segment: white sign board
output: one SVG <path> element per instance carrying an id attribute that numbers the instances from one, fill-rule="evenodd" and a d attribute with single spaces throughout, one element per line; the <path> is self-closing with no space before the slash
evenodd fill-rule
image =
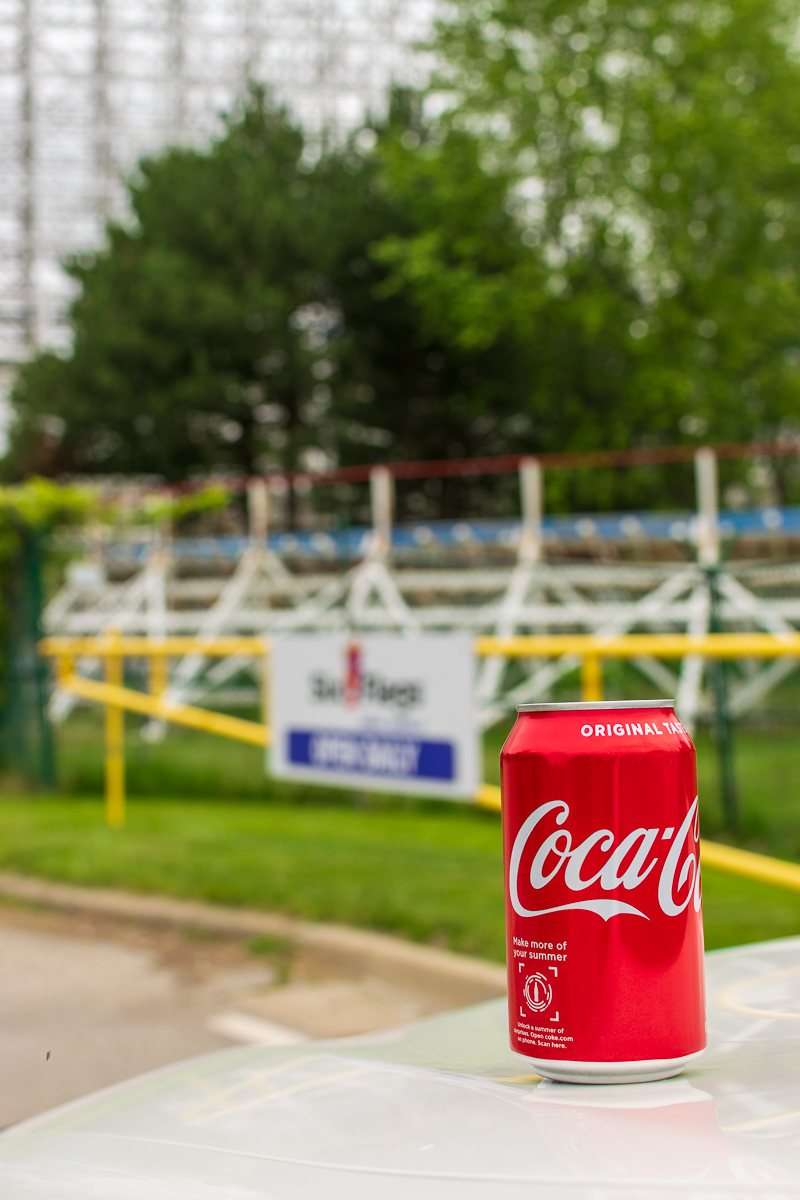
<path id="1" fill-rule="evenodd" d="M 271 714 L 272 735 L 271 772 L 278 777 L 389 791 L 472 799 L 478 786 L 478 740 L 473 701 L 474 658 L 469 636 L 461 634 L 421 635 L 289 635 L 273 639 Z"/>

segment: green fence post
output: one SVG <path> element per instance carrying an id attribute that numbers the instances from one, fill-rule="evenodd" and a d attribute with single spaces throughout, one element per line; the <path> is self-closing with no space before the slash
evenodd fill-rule
<path id="1" fill-rule="evenodd" d="M 53 790 L 56 786 L 56 768 L 54 738 L 48 711 L 48 695 L 47 691 L 48 665 L 38 652 L 38 644 L 43 635 L 41 620 L 44 605 L 42 573 L 43 561 L 42 536 L 37 532 L 31 532 L 24 539 L 24 560 L 26 575 L 26 639 L 30 644 L 31 652 L 34 718 L 38 729 L 38 744 L 37 767 L 38 781 L 44 790 Z"/>
<path id="2" fill-rule="evenodd" d="M 29 783 L 47 790 L 56 786 L 55 750 L 52 730 L 47 711 L 47 665 L 38 654 L 37 646 L 41 637 L 42 587 L 42 548 L 40 534 L 27 529 L 19 530 L 19 549 L 9 571 L 10 577 L 5 591 L 9 610 L 5 641 L 5 695 L 4 712 L 0 715 L 7 759 L 18 766 Z"/>

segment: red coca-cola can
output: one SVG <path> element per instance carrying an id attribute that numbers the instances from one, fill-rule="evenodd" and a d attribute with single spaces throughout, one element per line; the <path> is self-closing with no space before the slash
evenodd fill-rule
<path id="1" fill-rule="evenodd" d="M 592 1083 L 645 1082 L 675 1075 L 706 1046 L 704 974 L 696 762 L 693 743 L 675 715 L 673 700 L 523 705 L 501 754 L 501 770 L 511 1048 L 538 1073 L 555 1080 Z"/>

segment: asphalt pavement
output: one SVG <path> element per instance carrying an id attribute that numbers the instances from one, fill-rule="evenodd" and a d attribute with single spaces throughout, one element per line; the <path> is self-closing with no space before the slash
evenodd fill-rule
<path id="1" fill-rule="evenodd" d="M 69 913 L 0 902 L 0 1128 L 97 1089 L 185 1058 L 240 1043 L 281 1045 L 315 1038 L 363 1033 L 397 1025 L 449 1006 L 436 997 L 364 974 L 354 976 L 305 955 L 301 948 L 277 944 L 265 953 L 254 953 L 248 939 L 222 936 L 202 929 L 160 927 L 94 914 Z"/>

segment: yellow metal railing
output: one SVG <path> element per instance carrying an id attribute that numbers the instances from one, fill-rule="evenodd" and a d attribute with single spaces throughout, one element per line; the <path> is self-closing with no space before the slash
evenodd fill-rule
<path id="1" fill-rule="evenodd" d="M 74 695 L 105 706 L 105 801 L 107 822 L 113 826 L 123 825 L 125 817 L 124 712 L 129 711 L 262 747 L 270 744 L 270 731 L 266 724 L 250 721 L 173 701 L 168 697 L 168 659 L 194 653 L 210 657 L 226 657 L 239 654 L 264 656 L 269 648 L 265 639 L 250 637 L 217 637 L 213 639 L 190 637 L 165 638 L 125 637 L 113 631 L 96 637 L 56 637 L 44 639 L 39 645 L 40 653 L 54 659 L 58 686 Z M 149 694 L 123 686 L 123 664 L 126 657 L 144 657 L 149 659 Z M 76 671 L 76 659 L 81 656 L 101 657 L 104 664 L 104 682 L 83 677 Z M 262 715 L 266 716 L 264 677 L 262 672 Z"/>
<path id="2" fill-rule="evenodd" d="M 194 654 L 215 657 L 246 655 L 266 659 L 270 648 L 269 639 L 243 636 L 150 638 L 109 633 L 94 637 L 53 637 L 42 640 L 39 652 L 54 659 L 59 686 L 82 698 L 105 706 L 105 783 L 107 819 L 110 825 L 121 826 L 125 816 L 124 755 L 124 710 L 130 711 L 263 747 L 269 746 L 271 734 L 266 721 L 266 671 L 261 678 L 263 724 L 171 701 L 168 696 L 168 658 Z M 628 634 L 610 638 L 581 635 L 484 636 L 474 639 L 475 654 L 481 657 L 573 657 L 580 660 L 582 698 L 588 701 L 603 700 L 603 660 L 607 658 L 682 658 L 688 655 L 726 659 L 749 657 L 800 657 L 800 633 L 725 633 L 696 636 L 684 634 Z M 700 843 L 705 866 L 800 892 L 800 869 L 798 865 L 711 842 Z M 150 661 L 148 694 L 123 686 L 123 662 L 126 657 L 145 657 Z M 104 683 L 78 675 L 75 660 L 81 656 L 100 657 L 104 663 Z M 501 805 L 500 787 L 483 783 L 475 796 L 476 805 L 499 812 Z"/>
<path id="3" fill-rule="evenodd" d="M 606 637 L 586 634 L 517 635 L 506 637 L 486 635 L 474 638 L 473 647 L 478 657 L 557 657 L 565 655 L 603 658 L 630 658 L 646 655 L 662 658 L 680 658 L 692 654 L 715 658 L 800 656 L 800 632 L 780 633 L 753 632 L 749 633 L 674 634 L 640 633 Z M 95 636 L 47 637 L 39 643 L 40 652 L 47 657 L 75 657 L 79 655 L 137 657 L 177 657 L 192 653 L 213 657 L 237 655 L 261 655 L 270 650 L 270 638 L 238 635 L 205 638 L 193 636 L 169 636 L 157 638 L 108 633 Z"/>
<path id="4" fill-rule="evenodd" d="M 716 633 L 703 635 L 679 634 L 628 634 L 606 638 L 589 635 L 527 635 L 508 637 L 483 636 L 476 639 L 474 644 L 476 655 L 513 658 L 573 656 L 580 659 L 582 700 L 587 701 L 603 700 L 603 660 L 645 657 L 680 659 L 690 655 L 719 659 L 733 659 L 749 657 L 776 658 L 786 656 L 800 657 L 800 633 Z"/>
<path id="5" fill-rule="evenodd" d="M 260 655 L 269 650 L 269 639 L 251 636 L 217 636 L 212 639 L 192 636 L 172 636 L 153 638 L 142 636 L 131 636 L 110 632 L 95 636 L 57 636 L 44 638 L 39 644 L 39 653 L 52 658 L 87 656 L 145 657 L 149 658 L 180 657 L 190 653 L 196 653 L 211 657 L 226 657 L 234 655 Z"/>
<path id="6" fill-rule="evenodd" d="M 517 635 L 510 637 L 481 636 L 475 639 L 474 648 L 479 656 L 527 657 L 572 655 L 605 658 L 632 658 L 647 655 L 660 658 L 679 658 L 694 654 L 712 658 L 723 658 L 800 656 L 800 633 L 756 633 L 664 634 L 637 633 L 608 637 L 579 634 Z"/>
<path id="7" fill-rule="evenodd" d="M 220 636 L 209 639 L 181 636 L 151 638 L 110 632 L 99 636 L 45 638 L 40 644 L 41 654 L 54 658 L 59 686 L 79 697 L 105 706 L 105 787 L 107 819 L 111 825 L 123 824 L 125 805 L 124 766 L 124 714 L 125 710 L 262 747 L 269 745 L 270 733 L 266 718 L 266 671 L 262 672 L 262 723 L 249 721 L 170 700 L 168 693 L 168 659 L 193 654 L 216 657 L 243 655 L 265 659 L 270 649 L 269 639 L 249 636 Z M 684 634 L 628 634 L 607 638 L 585 635 L 482 636 L 474 639 L 475 654 L 482 657 L 573 657 L 580 660 L 582 698 L 587 701 L 603 700 L 603 659 L 636 657 L 682 658 L 688 655 L 719 658 L 800 656 L 800 634 L 727 633 L 696 636 Z M 140 656 L 149 659 L 149 694 L 123 687 L 123 659 Z M 85 678 L 76 672 L 76 659 L 81 656 L 100 657 L 104 663 L 105 682 Z M 479 790 L 475 801 L 483 807 L 499 808 L 499 790 L 485 783 Z"/>

